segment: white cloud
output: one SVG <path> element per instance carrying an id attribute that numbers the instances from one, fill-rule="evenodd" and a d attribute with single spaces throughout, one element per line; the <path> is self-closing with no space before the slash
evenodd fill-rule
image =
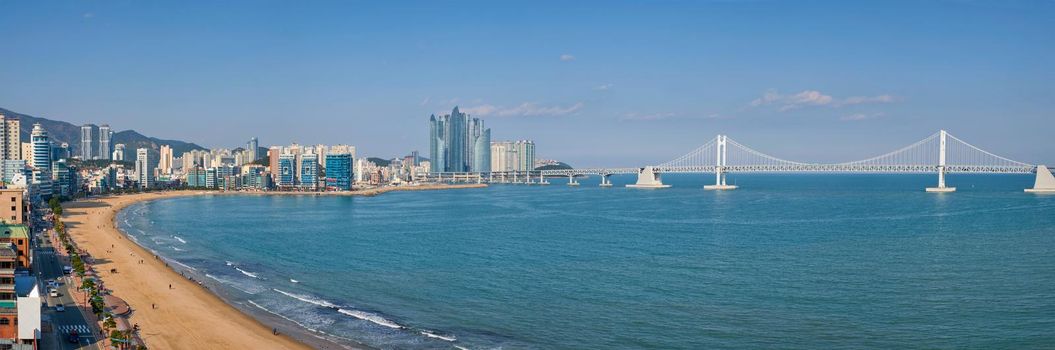
<path id="1" fill-rule="evenodd" d="M 600 85 L 594 88 L 594 90 L 598 90 L 603 91 L 611 89 L 614 85 L 614 84 L 609 83 L 607 84 Z"/>
<path id="2" fill-rule="evenodd" d="M 82 17 L 85 19 L 90 19 L 94 17 L 95 16 L 94 13 L 90 12 L 87 12 L 82 15 Z"/>
<path id="3" fill-rule="evenodd" d="M 620 120 L 623 121 L 652 121 L 675 120 L 697 120 L 720 119 L 725 118 L 721 115 L 716 113 L 701 116 L 697 115 L 688 116 L 675 113 L 661 113 L 641 114 L 633 112 L 625 114 Z"/>
<path id="4" fill-rule="evenodd" d="M 461 109 L 463 112 L 479 116 L 514 117 L 555 116 L 564 116 L 574 114 L 585 106 L 581 101 L 568 106 L 561 106 L 557 105 L 549 106 L 545 106 L 530 102 L 525 102 L 519 105 L 510 107 L 496 106 L 488 104 L 473 106 Z"/>
<path id="5" fill-rule="evenodd" d="M 891 95 L 879 95 L 877 96 L 861 96 L 849 97 L 842 101 L 840 105 L 851 105 L 871 103 L 890 103 L 895 101 L 895 97 Z"/>
<path id="6" fill-rule="evenodd" d="M 778 106 L 778 110 L 782 112 L 805 107 L 814 106 L 827 106 L 836 107 L 852 105 L 876 103 L 888 103 L 893 102 L 897 99 L 891 95 L 865 96 L 858 96 L 848 97 L 844 99 L 838 99 L 815 90 L 805 90 L 795 94 L 789 95 L 781 94 L 774 90 L 771 90 L 764 93 L 761 97 L 757 98 L 750 103 L 751 106 L 756 107 L 770 105 L 774 105 Z"/>
<path id="7" fill-rule="evenodd" d="M 565 61 L 566 62 L 575 60 L 575 56 L 574 56 L 570 54 L 563 54 L 559 57 L 561 61 Z"/>
<path id="8" fill-rule="evenodd" d="M 860 121 L 878 118 L 886 114 L 882 113 L 872 113 L 868 114 L 864 113 L 856 113 L 854 114 L 848 115 L 840 118 L 841 121 Z"/>

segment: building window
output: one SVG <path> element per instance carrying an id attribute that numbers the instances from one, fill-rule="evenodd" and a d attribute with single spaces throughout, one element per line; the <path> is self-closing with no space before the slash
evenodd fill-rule
<path id="1" fill-rule="evenodd" d="M 0 325 L 8 325 L 10 324 L 10 320 L 6 318 L 0 318 Z"/>

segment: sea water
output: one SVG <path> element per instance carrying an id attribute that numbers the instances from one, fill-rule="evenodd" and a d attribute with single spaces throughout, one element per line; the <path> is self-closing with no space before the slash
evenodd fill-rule
<path id="1" fill-rule="evenodd" d="M 959 191 L 945 194 L 924 193 L 924 187 L 935 185 L 935 175 L 781 175 L 730 175 L 740 189 L 720 192 L 702 190 L 712 175 L 665 175 L 672 188 L 657 190 L 624 189 L 633 176 L 615 177 L 616 188 L 599 188 L 595 178 L 572 188 L 555 179 L 550 186 L 498 185 L 480 189 L 388 193 L 374 197 L 255 196 L 209 195 L 144 202 L 129 207 L 117 217 L 118 225 L 141 244 L 173 262 L 172 266 L 200 279 L 229 302 L 251 313 L 277 315 L 312 335 L 342 343 L 384 348 L 696 349 L 719 348 L 1036 348 L 1055 347 L 1055 196 L 1022 193 L 1033 177 L 1022 175 L 951 175 L 948 180 Z"/>

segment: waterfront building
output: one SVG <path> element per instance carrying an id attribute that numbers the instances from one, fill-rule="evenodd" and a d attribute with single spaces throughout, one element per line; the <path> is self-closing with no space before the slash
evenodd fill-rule
<path id="1" fill-rule="evenodd" d="M 115 144 L 114 146 L 114 150 L 112 153 L 111 159 L 117 161 L 124 161 L 125 159 L 125 144 Z"/>
<path id="2" fill-rule="evenodd" d="M 535 146 L 534 142 L 529 140 L 522 140 L 518 141 L 500 141 L 491 143 L 491 167 L 493 171 L 527 171 L 534 170 Z"/>
<path id="3" fill-rule="evenodd" d="M 279 171 L 277 175 L 277 182 L 278 186 L 288 189 L 296 185 L 297 175 L 297 155 L 290 153 L 285 153 L 278 156 L 278 167 Z"/>
<path id="4" fill-rule="evenodd" d="M 22 224 L 26 222 L 29 211 L 25 206 L 24 199 L 24 189 L 15 188 L 0 189 L 0 220 L 5 224 Z"/>
<path id="5" fill-rule="evenodd" d="M 32 129 L 31 137 L 31 141 L 33 153 L 32 165 L 33 171 L 32 181 L 34 185 L 38 187 L 38 194 L 43 199 L 47 199 L 52 195 L 51 162 L 51 143 L 47 131 L 37 122 Z"/>
<path id="6" fill-rule="evenodd" d="M 348 191 L 352 189 L 352 182 L 354 177 L 353 168 L 354 159 L 350 153 L 331 153 L 326 156 L 326 186 L 327 190 L 340 191 Z"/>
<path id="7" fill-rule="evenodd" d="M 318 155 L 310 152 L 300 155 L 300 161 L 299 184 L 302 189 L 313 190 L 317 189 L 319 182 L 318 176 L 320 168 Z"/>
<path id="8" fill-rule="evenodd" d="M 269 162 L 268 160 L 269 171 L 271 175 L 273 184 L 279 182 L 277 177 L 280 173 L 279 164 L 279 157 L 281 153 L 281 148 L 277 146 L 271 146 L 268 150 L 268 154 Z"/>
<path id="9" fill-rule="evenodd" d="M 140 188 L 145 189 L 154 188 L 156 179 L 155 172 L 158 162 L 158 156 L 156 152 L 148 148 L 138 148 L 135 166 L 135 170 L 138 177 L 137 180 Z"/>
<path id="10" fill-rule="evenodd" d="M 205 188 L 218 188 L 218 179 L 217 168 L 211 167 L 205 170 Z"/>
<path id="11" fill-rule="evenodd" d="M 434 115 L 430 116 L 429 125 L 429 136 L 430 156 L 433 172 L 465 172 L 469 171 L 484 172 L 490 171 L 489 163 L 490 155 L 490 130 L 485 128 L 482 120 L 478 118 L 472 118 L 455 107 L 450 114 L 438 117 Z"/>
<path id="12" fill-rule="evenodd" d="M 158 169 L 161 174 L 171 174 L 173 167 L 173 152 L 171 146 L 167 145 L 161 145 L 160 147 L 158 163 Z"/>
<path id="13" fill-rule="evenodd" d="M 196 166 L 185 170 L 185 177 L 187 186 L 194 188 L 206 187 L 207 179 L 206 169 L 199 166 Z"/>

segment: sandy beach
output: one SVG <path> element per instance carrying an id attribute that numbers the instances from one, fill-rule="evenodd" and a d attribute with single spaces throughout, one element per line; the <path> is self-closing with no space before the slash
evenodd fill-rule
<path id="1" fill-rule="evenodd" d="M 65 203 L 63 217 L 69 232 L 80 248 L 86 250 L 98 261 L 94 268 L 113 294 L 127 301 L 134 311 L 129 321 L 142 326 L 141 336 L 150 348 L 157 349 L 310 349 L 310 346 L 284 335 L 273 335 L 271 326 L 262 323 L 225 302 L 211 292 L 188 280 L 166 266 L 163 260 L 155 259 L 151 253 L 126 238 L 114 225 L 114 216 L 123 208 L 136 202 L 166 198 L 207 194 L 316 195 L 312 193 L 294 193 L 271 192 L 251 193 L 233 192 L 171 191 L 165 192 L 110 196 Z M 359 191 L 345 195 L 374 195 L 395 190 L 429 190 L 482 187 L 487 185 L 424 186 Z M 117 273 L 109 273 L 110 269 L 116 269 Z"/>

